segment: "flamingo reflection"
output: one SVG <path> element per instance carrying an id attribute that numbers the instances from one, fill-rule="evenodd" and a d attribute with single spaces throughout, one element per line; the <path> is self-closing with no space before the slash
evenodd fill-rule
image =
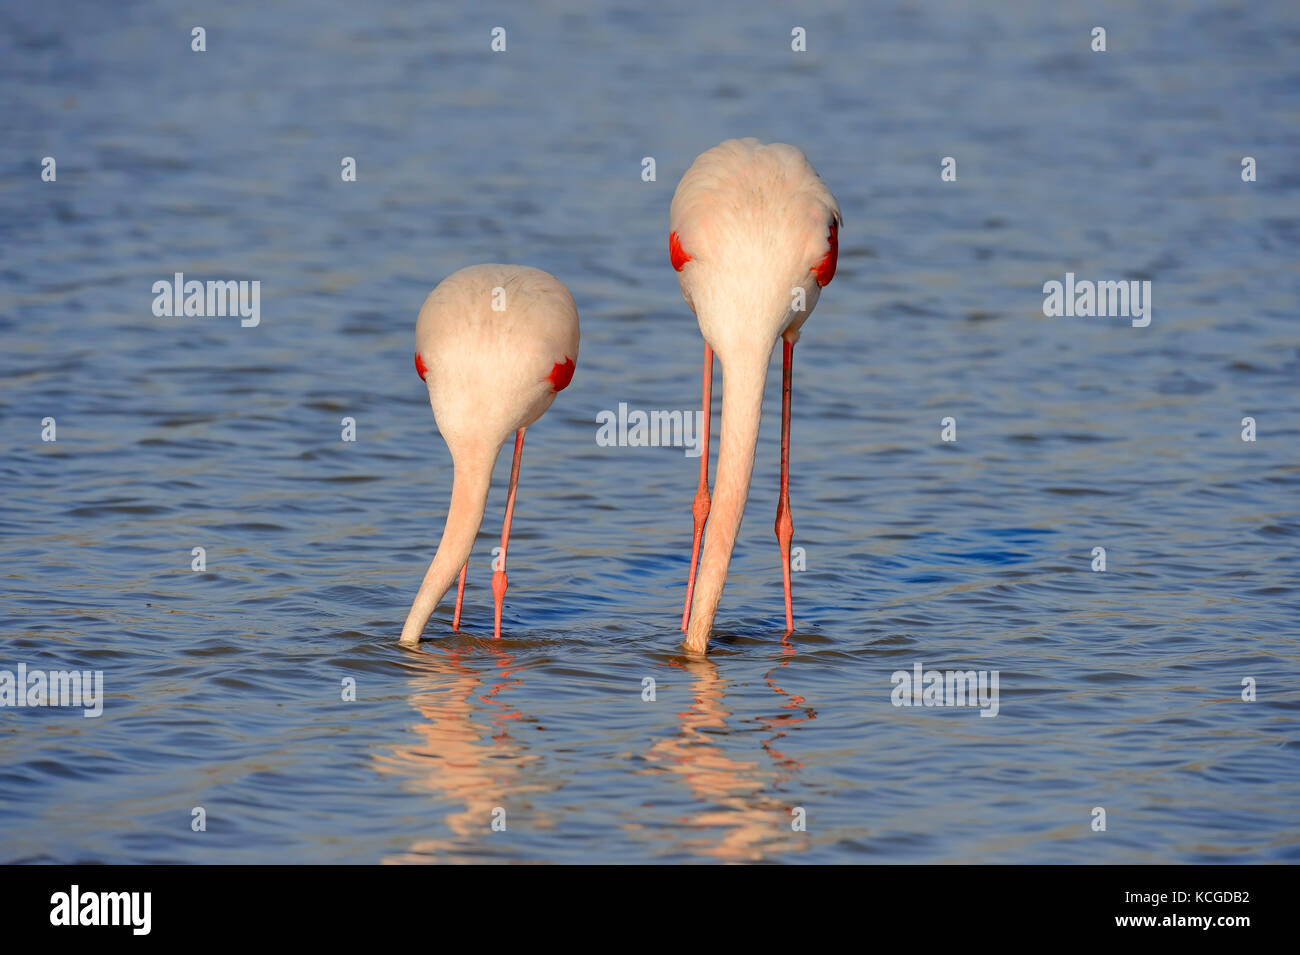
<path id="1" fill-rule="evenodd" d="M 782 710 L 799 709 L 799 715 L 784 712 L 759 721 L 776 732 L 761 745 L 777 764 L 775 771 L 758 760 L 737 759 L 726 754 L 717 741 L 733 734 L 726 720 L 733 714 L 724 706 L 727 684 L 713 658 L 690 657 L 671 663 L 691 678 L 691 707 L 677 714 L 680 732 L 655 743 L 645 755 L 654 772 L 671 772 L 679 776 L 694 797 L 708 807 L 681 820 L 686 831 L 679 848 L 727 862 L 758 861 L 807 847 L 807 834 L 791 830 L 792 808 L 797 803 L 778 789 L 802 767 L 797 760 L 780 754 L 770 745 L 785 734 L 784 727 L 816 717 L 813 709 L 804 707 L 802 698 L 793 696 Z M 765 678 L 776 693 L 790 696 L 771 679 L 776 667 Z M 721 830 L 721 838 L 708 830 Z"/>
<path id="2" fill-rule="evenodd" d="M 379 771 L 405 777 L 410 788 L 424 790 L 464 807 L 441 818 L 448 835 L 417 840 L 408 850 L 385 858 L 388 863 L 480 861 L 493 850 L 491 822 L 498 807 L 506 809 L 507 832 L 518 815 L 526 816 L 529 829 L 549 828 L 549 820 L 537 814 L 528 796 L 558 788 L 544 784 L 534 770 L 542 757 L 529 751 L 528 746 L 511 731 L 531 722 L 504 699 L 507 690 L 519 684 L 512 656 L 497 648 L 486 648 L 496 662 L 491 668 L 483 666 L 482 643 L 475 647 L 438 646 L 411 658 L 423 670 L 416 678 L 412 702 L 421 719 L 412 726 L 418 740 L 377 758 Z M 509 843 L 504 839 L 500 847 L 504 857 L 510 857 Z"/>

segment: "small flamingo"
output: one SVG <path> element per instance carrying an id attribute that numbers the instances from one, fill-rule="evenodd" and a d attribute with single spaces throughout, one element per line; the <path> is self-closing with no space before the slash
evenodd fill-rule
<path id="1" fill-rule="evenodd" d="M 694 527 L 691 562 L 681 627 L 688 652 L 704 653 L 707 646 L 749 489 L 768 363 L 777 338 L 783 339 L 782 434 L 780 492 L 775 528 L 781 554 L 787 633 L 794 631 L 790 578 L 789 441 L 793 347 L 821 292 L 835 274 L 841 213 L 832 193 L 797 147 L 779 143 L 765 145 L 753 138 L 727 141 L 701 154 L 680 180 L 671 204 L 669 250 L 685 300 L 695 313 L 705 341 L 703 371 L 703 435 L 699 485 L 692 507 Z M 724 384 L 719 455 L 712 503 L 708 483 L 708 440 L 714 351 L 723 365 Z M 710 518 L 707 538 L 701 546 L 706 519 Z"/>
<path id="2" fill-rule="evenodd" d="M 459 579 L 452 629 L 458 631 L 469 556 L 484 515 L 493 466 L 508 436 L 515 434 L 514 454 L 502 532 L 499 566 L 493 573 L 494 636 L 500 638 L 502 609 L 507 583 L 505 564 L 525 431 L 549 408 L 556 394 L 570 384 L 578 354 L 579 326 L 575 302 L 566 287 L 547 272 L 525 266 L 488 264 L 461 269 L 442 281 L 427 297 L 417 320 L 415 367 L 426 384 L 437 425 L 451 453 L 454 471 L 451 497 L 443 535 L 404 624 L 399 641 L 416 645 L 428 620 L 459 571 Z"/>

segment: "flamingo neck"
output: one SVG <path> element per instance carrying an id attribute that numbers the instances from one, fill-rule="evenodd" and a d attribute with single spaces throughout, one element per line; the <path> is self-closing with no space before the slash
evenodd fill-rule
<path id="1" fill-rule="evenodd" d="M 459 573 L 469 556 L 483 518 L 491 479 L 492 465 L 500 446 L 491 454 L 465 452 L 454 456 L 454 478 L 448 512 L 442 536 L 434 557 L 424 577 L 404 624 L 400 641 L 409 644 L 416 644 L 429 618 Z"/>
<path id="2" fill-rule="evenodd" d="M 684 645 L 691 652 L 704 652 L 724 585 L 749 490 L 761 415 L 763 393 L 771 347 L 762 352 L 747 351 L 720 358 L 723 366 L 723 393 L 719 451 L 713 496 L 693 599 L 688 633 Z"/>

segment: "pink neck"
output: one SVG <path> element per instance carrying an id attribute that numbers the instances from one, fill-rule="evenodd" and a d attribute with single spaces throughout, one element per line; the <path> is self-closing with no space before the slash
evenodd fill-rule
<path id="1" fill-rule="evenodd" d="M 723 395 L 719 451 L 712 505 L 709 513 L 685 646 L 689 651 L 701 653 L 705 651 L 725 581 L 748 494 L 761 415 L 763 392 L 771 346 L 760 355 L 749 353 L 733 354 L 729 361 L 719 355 L 723 365 Z"/>
<path id="2" fill-rule="evenodd" d="M 421 584 L 402 630 L 401 642 L 411 644 L 417 643 L 427 621 L 469 557 L 483 517 L 490 484 L 492 465 L 496 456 L 495 451 L 484 460 L 480 454 L 463 454 L 455 460 L 452 492 L 444 530 L 438 548 Z"/>

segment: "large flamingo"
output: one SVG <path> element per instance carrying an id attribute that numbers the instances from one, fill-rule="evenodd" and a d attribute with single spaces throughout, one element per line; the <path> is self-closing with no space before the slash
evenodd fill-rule
<path id="1" fill-rule="evenodd" d="M 444 279 L 427 297 L 417 320 L 415 366 L 427 386 L 436 422 L 452 456 L 454 472 L 450 503 L 442 538 L 405 621 L 400 639 L 403 644 L 416 644 L 433 611 L 459 572 L 459 582 L 452 628 L 458 631 L 469 555 L 484 515 L 493 466 L 506 439 L 515 434 L 514 454 L 502 532 L 499 565 L 493 575 L 494 636 L 500 638 L 502 607 L 507 585 L 505 564 L 525 430 L 547 410 L 556 394 L 570 383 L 578 354 L 579 326 L 575 302 L 565 286 L 545 271 L 522 266 L 490 264 L 465 268 Z"/>
<path id="2" fill-rule="evenodd" d="M 836 269 L 841 214 L 833 195 L 798 148 L 778 143 L 765 145 L 753 138 L 727 141 L 701 154 L 680 180 L 671 204 L 669 250 L 686 302 L 696 314 L 705 341 L 702 390 L 704 424 L 699 485 L 692 507 L 694 526 L 691 562 L 681 627 L 688 652 L 705 652 L 746 501 L 752 471 L 768 362 L 777 338 L 783 339 L 782 435 L 780 493 L 775 529 L 781 553 L 787 633 L 793 631 L 790 573 L 790 544 L 793 532 L 788 499 L 790 413 L 793 347 L 824 286 L 832 280 Z M 713 356 L 716 351 L 723 367 L 724 384 L 719 455 L 712 503 L 708 483 L 708 442 Z M 701 538 L 708 518 L 708 532 L 701 559 Z"/>

